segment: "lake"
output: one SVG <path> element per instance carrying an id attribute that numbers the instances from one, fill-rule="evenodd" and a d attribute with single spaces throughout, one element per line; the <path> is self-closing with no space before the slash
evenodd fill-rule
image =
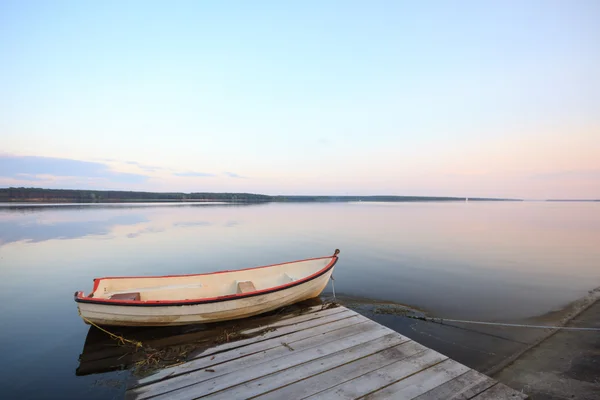
<path id="1" fill-rule="evenodd" d="M 263 265 L 332 254 L 337 247 L 342 251 L 334 272 L 336 295 L 401 303 L 439 317 L 503 321 L 519 321 L 558 310 L 600 285 L 600 203 L 570 202 L 441 202 L 361 203 L 274 203 L 251 205 L 184 204 L 0 205 L 0 308 L 2 312 L 0 398 L 35 398 L 90 399 L 121 398 L 126 371 L 77 377 L 75 371 L 89 327 L 79 318 L 72 294 L 79 290 L 90 293 L 93 278 L 114 275 L 156 275 L 198 273 Z M 331 296 L 329 285 L 323 296 Z"/>

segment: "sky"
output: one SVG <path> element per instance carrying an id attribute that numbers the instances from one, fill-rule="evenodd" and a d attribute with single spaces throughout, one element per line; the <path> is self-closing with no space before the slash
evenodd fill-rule
<path id="1" fill-rule="evenodd" d="M 230 191 L 272 194 L 427 195 L 485 197 L 600 199 L 600 23 L 600 2 L 594 0 L 402 1 L 128 1 L 1 1 L 0 10 L 0 186 L 167 191 Z"/>

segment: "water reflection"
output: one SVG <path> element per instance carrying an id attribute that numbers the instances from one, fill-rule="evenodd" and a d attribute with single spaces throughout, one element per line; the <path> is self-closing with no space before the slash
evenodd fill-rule
<path id="1" fill-rule="evenodd" d="M 89 328 L 79 318 L 71 295 L 78 290 L 90 291 L 94 277 L 121 275 L 135 276 L 198 273 L 251 267 L 331 254 L 336 247 L 342 251 L 334 273 L 336 293 L 407 304 L 437 316 L 450 318 L 512 321 L 547 313 L 579 298 L 600 284 L 600 245 L 600 203 L 470 203 L 326 204 L 272 204 L 245 206 L 215 205 L 105 205 L 0 207 L 0 310 L 4 324 L 0 332 L 0 353 L 11 370 L 0 373 L 0 384 L 11 398 L 36 398 L 33 388 L 27 393 L 32 377 L 56 393 L 63 393 L 66 381 L 72 386 L 72 398 L 94 398 L 95 392 L 73 377 L 74 363 L 81 350 Z M 330 286 L 323 295 L 330 295 Z"/>
<path id="2" fill-rule="evenodd" d="M 113 333 L 129 340 L 142 342 L 143 346 L 141 350 L 127 343 L 121 344 L 103 332 L 93 326 L 89 328 L 82 351 L 78 358 L 79 363 L 75 372 L 76 376 L 83 376 L 138 367 L 137 373 L 146 373 L 148 368 L 176 364 L 201 351 L 222 343 L 226 333 L 227 340 L 231 341 L 264 335 L 266 331 L 258 329 L 272 323 L 277 323 L 305 312 L 312 307 L 321 307 L 326 303 L 320 298 L 315 298 L 291 305 L 261 315 L 233 321 L 226 321 L 208 324 L 199 324 L 184 326 L 162 327 L 106 327 Z M 151 357 L 153 363 L 147 365 L 143 362 Z M 248 334 L 248 330 L 254 330 L 252 334 Z"/>
<path id="3" fill-rule="evenodd" d="M 82 220 L 78 221 L 61 220 L 47 221 L 39 221 L 34 218 L 26 220 L 18 220 L 2 219 L 2 214 L 0 214 L 0 232 L 2 232 L 0 239 L 0 245 L 13 242 L 24 241 L 33 243 L 55 239 L 74 239 L 89 236 L 97 236 L 106 235 L 110 233 L 114 226 L 121 225 L 133 225 L 148 221 L 143 215 L 116 215 L 103 220 L 91 221 Z"/>
<path id="4" fill-rule="evenodd" d="M 0 203 L 0 210 L 5 211 L 23 213 L 31 213 L 50 210 L 78 210 L 101 209 L 134 209 L 164 207 L 186 207 L 191 208 L 195 207 L 226 206 L 235 207 L 260 206 L 268 203 L 238 203 L 216 202 L 173 202 L 169 203 L 161 202 L 141 202 L 139 203 L 54 203 L 50 204 L 22 203 Z"/>
<path id="5" fill-rule="evenodd" d="M 0 246 L 19 241 L 35 243 L 49 240 L 62 239 L 74 239 L 92 236 L 108 239 L 114 238 L 121 233 L 130 240 L 148 234 L 159 233 L 175 227 L 198 227 L 215 225 L 209 220 L 190 220 L 187 215 L 183 221 L 172 220 L 166 221 L 162 218 L 155 218 L 151 221 L 150 216 L 156 217 L 161 215 L 160 211 L 149 212 L 148 208 L 161 207 L 154 204 L 138 204 L 134 205 L 117 204 L 113 205 L 39 205 L 29 206 L 13 205 L 0 207 Z M 221 205 L 213 204 L 209 205 L 204 204 L 186 204 L 175 206 L 184 208 L 217 206 L 224 207 L 237 207 L 237 205 Z M 226 227 L 234 227 L 239 225 L 240 221 L 228 220 L 219 223 Z M 177 214 L 172 212 L 163 212 L 162 216 Z"/>
<path id="6" fill-rule="evenodd" d="M 182 227 L 186 227 L 205 226 L 210 226 L 211 224 L 210 222 L 206 221 L 186 221 L 184 222 L 177 222 L 173 224 L 173 226 Z"/>

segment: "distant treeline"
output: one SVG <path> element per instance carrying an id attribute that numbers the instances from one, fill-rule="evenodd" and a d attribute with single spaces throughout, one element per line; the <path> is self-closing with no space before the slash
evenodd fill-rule
<path id="1" fill-rule="evenodd" d="M 0 189 L 0 202 L 51 202 L 84 203 L 127 202 L 146 202 L 150 201 L 171 202 L 194 201 L 217 201 L 240 202 L 266 202 L 271 200 L 270 196 L 256 194 L 240 193 L 162 193 L 148 192 L 81 190 L 26 188 L 14 188 Z"/>
<path id="2" fill-rule="evenodd" d="M 16 188 L 0 188 L 0 202 L 46 202 L 69 203 L 99 203 L 122 202 L 174 202 L 197 201 L 218 201 L 252 203 L 269 202 L 397 202 L 424 201 L 466 201 L 465 197 L 387 196 L 272 196 L 259 194 L 239 193 L 211 193 L 205 192 L 183 193 L 172 192 L 168 193 L 121 191 L 75 190 L 62 189 Z M 469 198 L 468 201 L 494 201 L 514 199 Z"/>
<path id="3" fill-rule="evenodd" d="M 425 201 L 466 201 L 468 199 L 463 197 L 442 197 L 420 196 L 402 196 L 381 195 L 377 196 L 272 196 L 272 201 L 281 202 L 409 202 L 416 201 L 420 202 Z M 478 198 L 469 198 L 468 201 L 507 201 L 512 199 Z"/>

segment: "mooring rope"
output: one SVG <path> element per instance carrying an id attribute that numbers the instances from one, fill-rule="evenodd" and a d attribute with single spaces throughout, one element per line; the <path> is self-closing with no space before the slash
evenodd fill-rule
<path id="1" fill-rule="evenodd" d="M 334 281 L 333 273 L 330 277 L 330 278 L 332 282 L 332 286 L 333 298 L 334 302 L 338 302 L 336 300 L 335 288 Z"/>
<path id="2" fill-rule="evenodd" d="M 99 326 L 93 322 L 86 318 L 81 314 L 80 310 L 78 310 L 78 312 L 82 319 L 91 325 L 102 331 L 107 334 L 112 338 L 118 341 L 120 344 L 125 345 L 125 342 L 128 342 L 136 346 L 136 348 L 140 348 L 144 346 L 143 345 L 142 342 L 133 340 L 127 339 L 122 336 L 112 333 L 105 329 Z"/>
<path id="3" fill-rule="evenodd" d="M 442 324 L 445 322 L 451 322 L 460 323 L 475 324 L 486 325 L 499 326 L 512 327 L 525 328 L 548 329 L 556 329 L 576 331 L 600 331 L 600 328 L 586 327 L 577 327 L 555 326 L 536 325 L 518 324 L 505 323 L 487 322 L 479 321 L 461 320 L 441 318 L 407 316 L 407 317 Z"/>

